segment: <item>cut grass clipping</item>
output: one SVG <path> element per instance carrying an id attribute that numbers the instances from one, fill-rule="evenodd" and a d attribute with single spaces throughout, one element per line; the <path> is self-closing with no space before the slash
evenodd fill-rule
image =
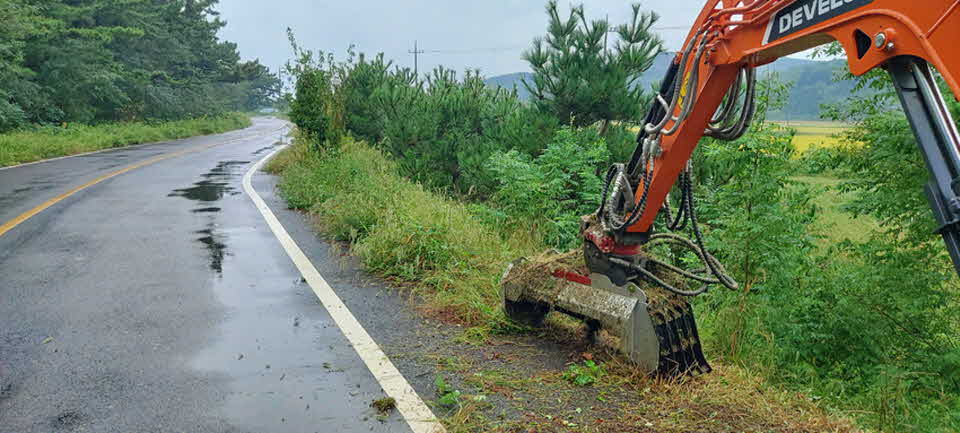
<path id="1" fill-rule="evenodd" d="M 33 130 L 14 132 L 0 135 L 0 167 L 10 166 L 47 159 L 137 144 L 155 142 L 201 135 L 220 133 L 249 126 L 251 122 L 248 116 L 238 113 L 233 113 L 222 116 L 160 123 L 131 122 L 127 123 L 116 123 L 93 126 L 78 124 L 69 124 L 59 127 L 44 127 Z"/>
<path id="2" fill-rule="evenodd" d="M 385 397 L 373 401 L 371 405 L 378 413 L 378 414 L 383 416 L 387 415 L 396 408 L 396 400 L 391 397 Z"/>

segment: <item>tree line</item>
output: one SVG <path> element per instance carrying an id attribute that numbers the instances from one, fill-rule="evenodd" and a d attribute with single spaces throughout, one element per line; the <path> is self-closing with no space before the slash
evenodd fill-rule
<path id="1" fill-rule="evenodd" d="M 218 0 L 0 0 L 0 103 L 0 132 L 35 124 L 57 124 L 65 122 L 94 123 L 147 120 L 172 120 L 221 114 L 228 111 L 253 110 L 270 104 L 280 91 L 280 80 L 258 61 L 241 61 L 236 44 L 220 40 L 216 33 L 226 25 L 215 10 Z"/>

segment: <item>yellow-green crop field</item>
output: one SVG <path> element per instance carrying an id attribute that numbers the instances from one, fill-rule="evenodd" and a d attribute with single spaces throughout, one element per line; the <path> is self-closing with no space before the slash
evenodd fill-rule
<path id="1" fill-rule="evenodd" d="M 774 122 L 797 130 L 793 143 L 800 155 L 812 146 L 830 147 L 838 145 L 841 142 L 834 136 L 844 131 L 847 126 L 841 122 L 817 121 L 793 121 L 789 122 Z"/>

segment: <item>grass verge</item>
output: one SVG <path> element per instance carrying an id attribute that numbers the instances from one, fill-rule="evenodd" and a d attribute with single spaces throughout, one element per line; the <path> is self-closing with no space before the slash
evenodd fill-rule
<path id="1" fill-rule="evenodd" d="M 764 382 L 759 375 L 736 366 L 715 363 L 715 373 L 675 383 L 648 378 L 609 349 L 585 346 L 585 329 L 579 322 L 560 320 L 541 335 L 490 332 L 504 328 L 498 281 L 505 264 L 518 257 L 543 252 L 542 242 L 531 236 L 529 228 L 503 228 L 480 223 L 468 205 L 430 191 L 398 175 L 394 162 L 370 146 L 347 139 L 338 148 L 311 152 L 301 139 L 274 158 L 266 170 L 281 175 L 280 190 L 290 207 L 310 212 L 327 235 L 348 242 L 367 268 L 423 296 L 426 313 L 469 328 L 449 342 L 448 353 L 420 354 L 435 360 L 451 381 L 439 379 L 435 407 L 448 410 L 443 419 L 450 432 L 687 432 L 769 431 L 774 432 L 856 431 L 848 420 L 828 414 L 801 394 L 781 391 Z M 586 364 L 587 350 L 596 352 L 596 364 Z M 568 365 L 586 365 L 586 371 Z"/>
<path id="2" fill-rule="evenodd" d="M 282 171 L 281 192 L 291 208 L 309 211 L 315 215 L 324 232 L 339 240 L 348 241 L 369 270 L 400 283 L 412 283 L 411 288 L 431 301 L 430 312 L 443 315 L 447 319 L 474 326 L 496 326 L 505 322 L 501 311 L 498 284 L 505 264 L 519 257 L 531 255 L 543 251 L 541 243 L 525 230 L 495 232 L 478 222 L 465 204 L 436 194 L 398 175 L 394 162 L 378 151 L 364 144 L 346 139 L 339 148 L 318 153 L 309 151 L 301 140 L 272 160 L 267 169 L 276 173 Z"/>
<path id="3" fill-rule="evenodd" d="M 0 167 L 10 166 L 52 158 L 132 145 L 224 132 L 245 127 L 251 124 L 249 117 L 239 113 L 233 113 L 222 116 L 160 123 L 135 122 L 107 124 L 92 126 L 73 124 L 62 127 L 46 127 L 0 135 Z"/>

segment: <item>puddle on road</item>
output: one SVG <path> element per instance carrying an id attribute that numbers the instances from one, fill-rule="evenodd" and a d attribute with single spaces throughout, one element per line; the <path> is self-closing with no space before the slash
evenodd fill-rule
<path id="1" fill-rule="evenodd" d="M 194 209 L 190 212 L 195 213 L 213 213 L 220 212 L 222 209 L 219 207 L 207 207 L 205 208 L 200 208 Z"/>
<path id="2" fill-rule="evenodd" d="M 201 236 L 194 239 L 205 247 L 208 253 L 210 269 L 222 277 L 224 257 L 228 255 L 227 236 L 217 230 L 216 218 L 223 208 L 210 205 L 226 197 L 241 194 L 232 183 L 238 178 L 249 161 L 240 161 L 233 160 L 220 162 L 208 172 L 202 175 L 203 180 L 196 182 L 191 187 L 174 190 L 167 197 L 180 197 L 197 202 L 198 207 L 191 210 L 192 214 L 207 215 L 208 221 L 205 229 L 196 231 L 193 233 Z"/>
<path id="3" fill-rule="evenodd" d="M 196 201 L 209 202 L 219 201 L 227 194 L 235 192 L 235 189 L 225 182 L 218 182 L 206 180 L 195 183 L 193 187 L 175 190 L 167 196 L 174 197 L 181 197 Z"/>
<path id="4" fill-rule="evenodd" d="M 264 147 L 254 152 L 253 155 L 256 156 L 261 155 L 261 154 L 274 148 L 277 145 L 272 145 L 270 146 Z"/>
<path id="5" fill-rule="evenodd" d="M 230 185 L 230 179 L 239 174 L 237 169 L 249 163 L 249 161 L 223 161 L 201 177 L 205 179 L 195 183 L 192 187 L 174 190 L 167 196 L 176 197 L 181 197 L 196 201 L 205 202 L 213 202 L 221 200 L 225 195 L 236 195 L 240 193 L 234 187 Z"/>
<path id="6" fill-rule="evenodd" d="M 240 167 L 250 163 L 250 161 L 240 161 L 235 160 L 231 161 L 222 161 L 208 173 L 202 176 L 206 178 L 213 178 L 225 176 L 231 176 L 238 173 L 236 173 Z"/>
<path id="7" fill-rule="evenodd" d="M 214 227 L 210 227 L 206 229 L 197 231 L 194 233 L 202 236 L 195 240 L 205 245 L 208 251 L 210 260 L 210 269 L 222 275 L 223 269 L 222 265 L 224 258 L 227 254 L 227 245 L 224 243 L 226 236 L 215 231 Z"/>

